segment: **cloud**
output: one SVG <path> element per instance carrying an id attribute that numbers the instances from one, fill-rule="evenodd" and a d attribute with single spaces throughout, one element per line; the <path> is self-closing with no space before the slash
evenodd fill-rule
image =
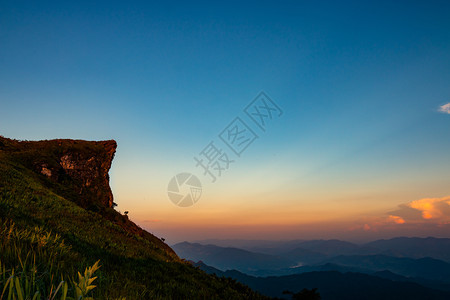
<path id="1" fill-rule="evenodd" d="M 394 220 L 394 219 L 398 220 L 402 219 L 403 223 L 407 223 L 411 222 L 415 223 L 420 222 L 418 223 L 428 222 L 442 224 L 446 224 L 450 223 L 450 196 L 439 198 L 425 198 L 409 202 L 409 203 L 400 205 L 398 210 L 389 213 L 391 219 Z"/>
<path id="2" fill-rule="evenodd" d="M 440 112 L 450 114 L 450 103 L 446 103 L 448 104 L 445 104 L 439 107 L 439 110 Z"/>
<path id="3" fill-rule="evenodd" d="M 366 216 L 359 220 L 348 229 L 351 231 L 360 230 L 368 232 L 377 232 L 381 230 L 393 230 L 401 228 L 409 228 L 410 229 L 440 227 L 450 225 L 450 196 L 438 198 L 425 198 L 408 202 L 409 203 L 400 204 L 396 210 L 388 212 L 382 216 Z"/>
<path id="4" fill-rule="evenodd" d="M 402 217 L 391 215 L 390 215 L 387 220 L 389 223 L 389 221 L 396 224 L 404 224 L 405 222 L 405 221 Z"/>

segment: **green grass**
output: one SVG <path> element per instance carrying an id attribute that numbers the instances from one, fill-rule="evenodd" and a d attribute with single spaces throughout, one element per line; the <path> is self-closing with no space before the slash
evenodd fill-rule
<path id="1" fill-rule="evenodd" d="M 68 295 L 75 295 L 75 282 L 79 282 L 77 272 L 93 266 L 99 259 L 101 267 L 96 271 L 95 288 L 89 291 L 89 296 L 98 299 L 184 299 L 266 299 L 245 286 L 231 279 L 211 276 L 179 259 L 173 251 L 159 239 L 148 233 L 136 231 L 136 226 L 112 209 L 108 209 L 97 212 L 86 210 L 61 195 L 59 187 L 47 183 L 45 176 L 33 172 L 27 164 L 22 162 L 24 156 L 5 151 L 0 149 L 0 230 L 1 236 L 0 261 L 1 265 L 0 292 L 7 286 L 12 287 L 12 279 L 7 284 L 8 278 L 14 278 L 14 289 L 16 285 L 16 279 L 21 288 L 30 290 L 29 295 L 38 290 L 43 299 L 49 299 L 59 286 L 58 294 L 54 299 L 60 299 L 63 288 L 68 288 Z M 30 147 L 28 157 L 34 157 L 38 154 Z"/>
<path id="2" fill-rule="evenodd" d="M 73 268 L 79 257 L 62 239 L 60 235 L 48 232 L 39 227 L 27 229 L 19 229 L 12 221 L 4 221 L 0 230 L 0 251 L 2 259 L 0 263 L 0 286 L 4 286 L 0 291 L 0 300 L 23 299 L 60 299 L 92 299 L 89 295 L 96 286 L 92 284 L 95 280 L 94 274 L 99 268 L 99 260 L 92 266 L 86 268 L 83 275 L 78 272 L 78 281 L 69 278 L 65 272 Z M 68 297 L 69 283 L 73 297 Z"/>

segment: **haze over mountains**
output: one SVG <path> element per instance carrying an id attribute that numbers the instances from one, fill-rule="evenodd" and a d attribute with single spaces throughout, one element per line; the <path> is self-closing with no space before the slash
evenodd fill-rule
<path id="1" fill-rule="evenodd" d="M 239 248 L 254 252 L 279 255 L 300 248 L 305 250 L 316 251 L 321 253 L 346 254 L 383 254 L 397 256 L 404 256 L 418 258 L 429 256 L 435 258 L 450 261 L 450 238 L 441 238 L 429 237 L 425 238 L 413 237 L 398 237 L 389 239 L 382 239 L 360 244 L 335 239 L 327 240 L 289 240 L 285 241 L 269 240 L 244 240 L 238 239 L 234 240 L 230 239 L 225 240 L 215 239 L 202 240 L 194 242 L 203 245 L 209 244 L 224 247 L 230 247 Z"/>
<path id="2" fill-rule="evenodd" d="M 197 266 L 207 272 L 234 278 L 267 295 L 281 297 L 280 293 L 281 287 L 292 290 L 299 286 L 318 289 L 324 299 L 355 299 L 363 295 L 370 295 L 369 299 L 423 299 L 427 294 L 429 299 L 445 299 L 450 296 L 450 239 L 427 237 L 429 238 L 412 238 L 400 237 L 387 240 L 379 240 L 363 244 L 358 244 L 337 240 L 317 240 L 269 241 L 215 240 L 220 246 L 209 244 L 182 242 L 172 246 L 180 257 L 196 262 Z M 346 293 L 351 286 L 354 298 Z M 233 244 L 241 247 L 225 247 Z M 354 287 L 354 282 L 358 282 L 358 288 Z"/>
<path id="3" fill-rule="evenodd" d="M 284 241 L 231 241 L 216 241 L 222 245 L 240 245 L 240 247 L 222 246 L 210 244 L 208 239 L 208 244 L 183 242 L 173 245 L 173 249 L 182 257 L 195 261 L 201 260 L 206 264 L 225 270 L 234 269 L 249 273 L 278 270 L 282 273 L 287 271 L 282 269 L 330 262 L 342 256 L 362 257 L 378 257 L 407 258 L 413 259 L 428 258 L 444 262 L 450 262 L 450 239 L 429 237 L 425 238 L 414 238 L 400 237 L 387 240 L 379 240 L 363 244 L 358 244 L 337 240 L 312 240 L 306 241 L 302 240 Z"/>

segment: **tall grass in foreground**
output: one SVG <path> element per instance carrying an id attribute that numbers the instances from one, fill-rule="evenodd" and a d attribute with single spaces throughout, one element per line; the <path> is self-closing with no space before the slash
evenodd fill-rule
<path id="1" fill-rule="evenodd" d="M 77 254 L 71 251 L 70 246 L 65 245 L 60 236 L 46 231 L 39 227 L 31 229 L 22 229 L 16 228 L 14 223 L 6 221 L 1 224 L 0 233 L 0 300 L 46 299 L 50 300 L 59 299 L 63 300 L 68 299 L 93 299 L 92 290 L 96 287 L 93 283 L 97 277 L 93 274 L 100 268 L 98 260 L 94 265 L 86 268 L 84 274 L 78 273 L 77 280 L 72 279 L 63 272 L 73 267 L 64 262 L 76 262 Z M 72 293 L 73 297 L 67 295 Z"/>

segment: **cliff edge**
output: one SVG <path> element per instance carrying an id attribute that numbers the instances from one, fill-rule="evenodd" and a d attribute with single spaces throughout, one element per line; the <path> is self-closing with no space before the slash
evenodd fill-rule
<path id="1" fill-rule="evenodd" d="M 15 159 L 28 168 L 42 176 L 42 180 L 44 184 L 57 190 L 70 200 L 75 202 L 85 208 L 96 210 L 113 207 L 113 195 L 109 183 L 109 171 L 116 151 L 117 145 L 116 141 L 112 140 L 102 141 L 90 141 L 63 139 L 40 141 L 19 141 L 6 138 L 0 136 L 0 150 Z"/>

